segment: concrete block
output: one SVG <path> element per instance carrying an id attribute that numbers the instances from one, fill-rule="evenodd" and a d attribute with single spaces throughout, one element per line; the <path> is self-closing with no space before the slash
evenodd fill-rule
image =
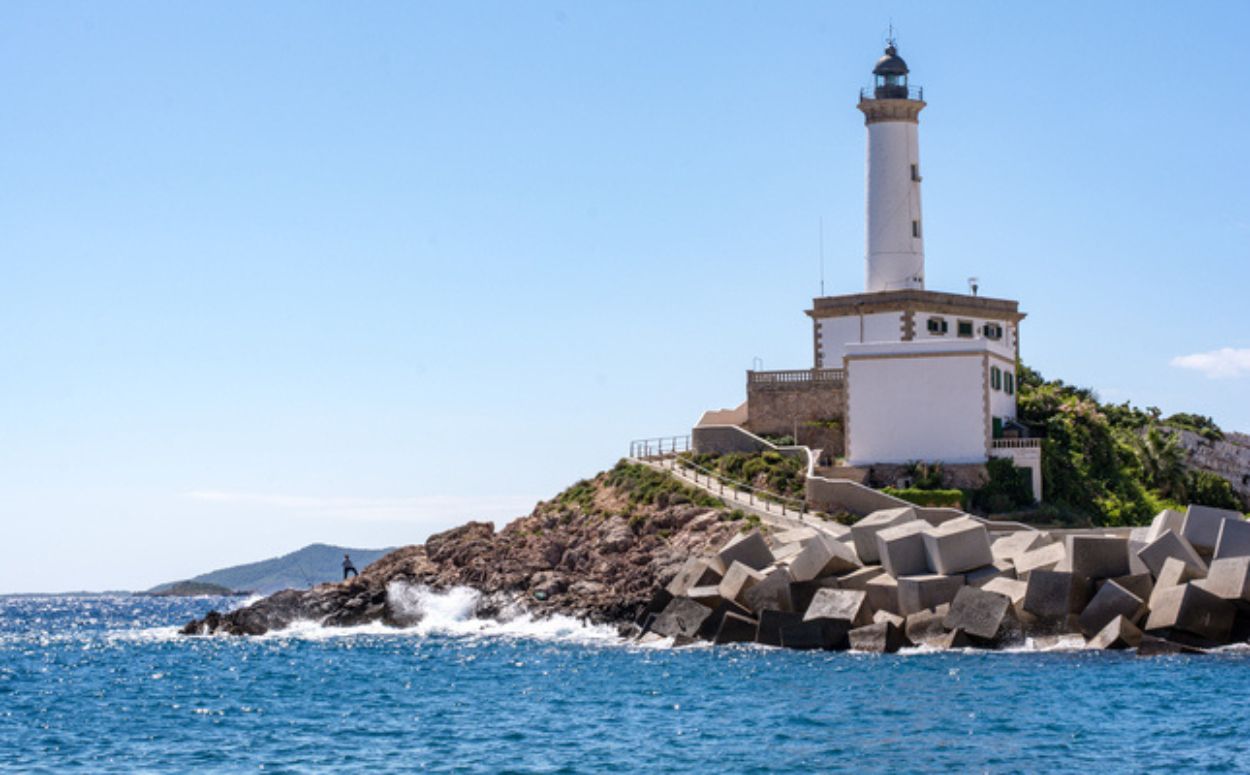
<path id="1" fill-rule="evenodd" d="M 712 614 L 712 609 L 686 598 L 674 598 L 653 621 L 650 627 L 651 631 L 666 637 L 684 636 L 692 638 L 696 636 L 702 624 Z"/>
<path id="2" fill-rule="evenodd" d="M 783 627 L 796 624 L 801 624 L 803 620 L 802 614 L 791 612 L 784 612 L 772 609 L 765 609 L 759 613 L 756 643 L 778 647 L 782 647 L 781 632 Z"/>
<path id="3" fill-rule="evenodd" d="M 1022 605 L 1022 609 L 1050 626 L 1066 626 L 1068 616 L 1083 609 L 1089 597 L 1089 583 L 1071 572 L 1036 570 L 1031 572 L 1027 581 L 1028 588 Z"/>
<path id="4" fill-rule="evenodd" d="M 732 612 L 725 613 L 713 638 L 713 642 L 718 644 L 739 643 L 751 643 L 756 640 L 758 628 L 758 621 L 745 615 Z"/>
<path id="5" fill-rule="evenodd" d="M 1213 556 L 1215 560 L 1250 556 L 1250 522 L 1240 519 L 1225 519 L 1221 521 Z"/>
<path id="6" fill-rule="evenodd" d="M 763 577 L 743 592 L 740 597 L 742 603 L 754 613 L 770 608 L 782 611 L 793 611 L 794 609 L 790 593 L 791 578 L 788 569 L 783 566 L 773 566 L 762 572 Z"/>
<path id="7" fill-rule="evenodd" d="M 871 611 L 884 611 L 896 614 L 900 613 L 897 579 L 887 574 L 882 574 L 868 581 L 865 587 L 868 605 Z"/>
<path id="8" fill-rule="evenodd" d="M 1144 628 L 1155 635 L 1160 631 L 1177 630 L 1197 636 L 1214 644 L 1227 642 L 1232 629 L 1235 612 L 1234 605 L 1191 582 L 1157 591 L 1152 598 L 1152 606 Z"/>
<path id="9" fill-rule="evenodd" d="M 736 601 L 745 605 L 745 600 L 743 596 L 750 588 L 764 579 L 764 574 L 740 562 L 734 561 L 728 568 L 718 586 L 720 597 L 725 600 Z"/>
<path id="10" fill-rule="evenodd" d="M 771 550 L 773 554 L 775 562 L 780 563 L 787 564 L 804 549 L 804 544 L 798 543 L 788 543 L 773 546 Z"/>
<path id="11" fill-rule="evenodd" d="M 954 599 L 960 588 L 966 583 L 962 575 L 945 575 L 928 574 L 898 578 L 899 614 L 906 615 L 937 607 Z"/>
<path id="12" fill-rule="evenodd" d="M 1142 631 L 1133 623 L 1122 616 L 1117 616 L 1109 622 L 1087 642 L 1086 648 L 1105 650 L 1120 650 L 1139 647 L 1142 637 Z"/>
<path id="13" fill-rule="evenodd" d="M 862 591 L 837 589 L 822 589 L 817 592 L 810 606 L 802 617 L 804 621 L 840 621 L 849 625 L 847 629 L 871 623 L 871 613 L 867 601 L 867 593 Z"/>
<path id="14" fill-rule="evenodd" d="M 972 648 L 975 644 L 967 634 L 961 630 L 957 629 L 949 632 L 929 644 L 935 648 L 946 650 Z"/>
<path id="15" fill-rule="evenodd" d="M 1138 657 L 1146 657 L 1188 654 L 1199 654 L 1206 653 L 1203 649 L 1180 643 L 1161 637 L 1157 637 L 1147 633 L 1143 633 L 1140 639 L 1136 653 Z"/>
<path id="16" fill-rule="evenodd" d="M 757 529 L 744 534 L 738 534 L 718 552 L 717 557 L 726 569 L 730 568 L 734 562 L 739 562 L 754 570 L 761 570 L 772 564 L 775 559 L 765 539 Z"/>
<path id="17" fill-rule="evenodd" d="M 1032 550 L 1018 556 L 1015 562 L 1016 575 L 1018 579 L 1027 580 L 1031 572 L 1035 570 L 1052 570 L 1062 561 L 1066 558 L 1066 549 L 1063 543 L 1054 543 Z"/>
<path id="18" fill-rule="evenodd" d="M 986 582 L 980 589 L 1007 596 L 1016 607 L 1022 604 L 1027 592 L 1028 585 L 1025 581 L 1003 577 L 999 577 Z"/>
<path id="19" fill-rule="evenodd" d="M 905 617 L 904 630 L 909 640 L 919 645 L 934 645 L 949 634 L 943 623 L 945 615 L 926 610 L 910 614 Z"/>
<path id="20" fill-rule="evenodd" d="M 890 622 L 894 623 L 897 627 L 903 627 L 906 621 L 904 617 L 884 610 L 879 610 L 874 613 L 872 620 L 873 623 Z"/>
<path id="21" fill-rule="evenodd" d="M 686 596 L 690 588 L 719 583 L 720 574 L 710 566 L 707 558 L 689 558 L 665 589 L 674 597 Z"/>
<path id="22" fill-rule="evenodd" d="M 868 582 L 884 573 L 884 570 L 878 566 L 873 566 L 869 567 L 865 567 L 853 572 L 839 576 L 837 580 L 839 588 L 854 590 L 864 591 Z"/>
<path id="23" fill-rule="evenodd" d="M 674 596 L 665 588 L 660 588 L 655 591 L 647 604 L 639 613 L 634 622 L 645 628 L 648 620 L 661 613 L 668 604 L 673 600 Z"/>
<path id="24" fill-rule="evenodd" d="M 1179 535 L 1183 532 L 1185 517 L 1184 513 L 1170 509 L 1164 509 L 1155 516 L 1147 529 L 1143 539 L 1146 544 L 1152 543 L 1169 530 Z"/>
<path id="25" fill-rule="evenodd" d="M 931 529 L 927 522 L 915 520 L 881 530 L 876 534 L 877 552 L 881 565 L 887 573 L 893 576 L 924 574 L 930 572 L 923 538 L 923 534 Z"/>
<path id="26" fill-rule="evenodd" d="M 817 536 L 805 542 L 800 552 L 789 561 L 791 575 L 795 581 L 810 581 L 826 576 L 850 573 L 862 567 L 851 547 L 837 541 L 821 536 Z"/>
<path id="27" fill-rule="evenodd" d="M 1201 577 L 1206 574 L 1206 564 L 1195 550 L 1188 540 L 1172 531 L 1165 531 L 1161 536 L 1138 552 L 1138 556 L 1156 578 L 1160 575 L 1164 562 L 1170 557 L 1178 559 L 1191 567 L 1191 572 Z"/>
<path id="28" fill-rule="evenodd" d="M 1103 630 L 1110 622 L 1118 617 L 1123 617 L 1135 625 L 1147 611 L 1146 601 L 1114 581 L 1107 581 L 1098 590 L 1079 616 L 1078 623 L 1080 630 L 1085 637 L 1092 638 Z"/>
<path id="29" fill-rule="evenodd" d="M 772 537 L 772 544 L 776 547 L 788 544 L 801 544 L 819 535 L 815 528 L 807 527 L 798 527 L 776 533 Z"/>
<path id="30" fill-rule="evenodd" d="M 995 560 L 1002 560 L 1014 562 L 1017 557 L 1029 551 L 1054 543 L 1046 534 L 1039 531 L 1020 530 L 996 538 L 991 544 L 991 552 Z"/>
<path id="31" fill-rule="evenodd" d="M 784 648 L 801 650 L 834 649 L 840 649 L 847 648 L 842 638 L 830 638 L 830 630 L 819 622 L 800 622 L 783 625 L 780 630 L 781 644 Z"/>
<path id="32" fill-rule="evenodd" d="M 1192 566 L 1174 557 L 1169 557 L 1164 563 L 1153 588 L 1148 603 L 1152 609 L 1155 605 L 1155 595 L 1167 588 L 1179 586 L 1188 582 L 1205 578 L 1206 573 L 1196 573 Z"/>
<path id="33" fill-rule="evenodd" d="M 1206 578 L 1200 582 L 1194 582 L 1207 591 L 1226 601 L 1241 603 L 1250 603 L 1250 557 L 1239 556 L 1213 560 Z"/>
<path id="34" fill-rule="evenodd" d="M 912 645 L 901 628 L 893 622 L 886 621 L 871 624 L 851 630 L 849 634 L 850 647 L 856 651 L 876 653 L 895 653 L 900 649 Z"/>
<path id="35" fill-rule="evenodd" d="M 990 548 L 988 533 L 984 525 L 970 518 L 961 518 L 946 522 L 924 533 L 923 538 L 929 567 L 935 573 L 945 575 L 959 574 L 986 565 L 992 564 L 993 558 Z"/>
<path id="36" fill-rule="evenodd" d="M 711 609 L 711 613 L 700 626 L 699 630 L 696 634 L 696 637 L 707 640 L 714 639 L 726 615 L 731 613 L 754 620 L 749 611 L 735 602 L 722 600 Z"/>
<path id="37" fill-rule="evenodd" d="M 851 532 L 850 526 L 836 522 L 826 521 L 820 525 L 819 531 L 840 540 L 844 538 L 850 540 Z"/>
<path id="38" fill-rule="evenodd" d="M 970 636 L 985 641 L 998 642 L 1020 638 L 1021 628 L 1015 616 L 1011 599 L 1005 595 L 970 586 L 964 586 L 959 590 L 943 620 L 944 626 L 949 630 L 962 630 Z"/>
<path id="39" fill-rule="evenodd" d="M 1190 505 L 1186 512 L 1182 534 L 1196 550 L 1209 557 L 1215 550 L 1222 521 L 1228 520 L 1242 521 L 1245 517 L 1239 512 L 1206 506 Z"/>
<path id="40" fill-rule="evenodd" d="M 689 589 L 686 596 L 694 601 L 711 608 L 715 609 L 722 601 L 719 591 L 719 585 L 713 585 L 711 586 L 703 586 L 693 587 Z"/>
<path id="41" fill-rule="evenodd" d="M 876 534 L 880 531 L 905 522 L 918 520 L 914 507 L 909 507 L 876 511 L 866 516 L 851 526 L 851 535 L 859 560 L 865 564 L 879 562 L 876 540 Z"/>
<path id="42" fill-rule="evenodd" d="M 981 587 L 993 579 L 1000 578 L 1015 579 L 1016 575 L 1014 566 L 1010 561 L 996 559 L 992 564 L 971 570 L 965 574 L 965 581 L 968 586 Z"/>
<path id="43" fill-rule="evenodd" d="M 790 594 L 794 611 L 806 611 L 818 590 L 824 588 L 839 588 L 838 579 L 831 577 L 805 582 L 796 582 L 791 584 Z"/>
<path id="44" fill-rule="evenodd" d="M 1127 575 L 1106 580 L 1114 581 L 1144 601 L 1148 601 L 1154 586 L 1153 576 L 1148 572 Z M 1096 584 L 1095 592 L 1106 582 Z"/>
<path id="45" fill-rule="evenodd" d="M 1133 575 L 1150 572 L 1138 556 L 1138 552 L 1149 544 L 1154 539 L 1146 540 L 1150 532 L 1150 527 L 1138 527 L 1131 529 L 1128 541 L 1129 565 L 1129 572 Z"/>
<path id="46" fill-rule="evenodd" d="M 1128 549 L 1128 541 L 1124 538 L 1112 536 L 1082 535 L 1068 535 L 1066 549 L 1071 565 L 1071 571 L 1078 576 L 1096 579 L 1112 578 L 1129 574 Z"/>

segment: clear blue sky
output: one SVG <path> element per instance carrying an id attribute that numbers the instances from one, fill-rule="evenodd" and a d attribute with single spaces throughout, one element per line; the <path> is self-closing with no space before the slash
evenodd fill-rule
<path id="1" fill-rule="evenodd" d="M 40 3 L 0 5 L 0 518 L 4 527 L 0 591 L 134 588 L 284 552 L 316 540 L 366 546 L 411 543 L 472 516 L 504 521 L 577 479 L 614 464 L 632 437 L 684 433 L 703 409 L 738 404 L 753 356 L 770 368 L 811 366 L 808 305 L 818 289 L 818 222 L 824 220 L 828 292 L 862 288 L 864 128 L 854 105 L 893 17 L 901 51 L 930 102 L 920 124 L 929 287 L 959 292 L 977 274 L 985 294 L 1021 300 L 1023 358 L 1046 374 L 1098 389 L 1104 398 L 1210 414 L 1227 428 L 1250 430 L 1250 217 L 1247 84 L 1250 5 L 833 3 Z"/>

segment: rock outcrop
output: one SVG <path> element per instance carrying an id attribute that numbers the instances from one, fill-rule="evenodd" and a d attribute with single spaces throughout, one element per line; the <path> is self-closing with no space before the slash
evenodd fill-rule
<path id="1" fill-rule="evenodd" d="M 436 591 L 466 585 L 482 592 L 477 615 L 489 616 L 515 604 L 537 615 L 566 614 L 598 623 L 631 622 L 656 590 L 671 580 L 688 557 L 708 551 L 742 530 L 741 513 L 730 513 L 717 501 L 644 466 L 624 464 L 577 485 L 497 532 L 490 523 L 474 522 L 430 537 L 425 544 L 400 548 L 367 567 L 359 577 L 302 591 L 287 590 L 230 613 L 213 612 L 185 626 L 183 633 L 254 635 L 284 628 L 304 619 L 328 626 L 352 626 L 372 622 L 401 626 L 414 624 L 412 612 L 387 595 L 391 584 L 421 585 Z"/>

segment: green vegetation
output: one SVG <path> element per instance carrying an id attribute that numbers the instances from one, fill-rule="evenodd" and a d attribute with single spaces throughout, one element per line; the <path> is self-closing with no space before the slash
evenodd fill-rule
<path id="1" fill-rule="evenodd" d="M 906 488 L 884 487 L 882 492 L 920 506 L 962 508 L 965 500 L 965 492 L 958 489 L 920 488 L 914 487 Z"/>
<path id="2" fill-rule="evenodd" d="M 1086 514 L 1095 525 L 1141 525 L 1169 502 L 1198 504 L 1244 509 L 1228 482 L 1210 473 L 1187 471 L 1184 454 L 1174 434 L 1164 427 L 1189 429 L 1212 441 L 1223 437 L 1222 431 L 1207 417 L 1181 413 L 1163 419 L 1157 408 L 1140 409 L 1127 403 L 1102 405 L 1090 390 L 1043 379 L 1037 371 L 1020 366 L 1018 410 L 1019 419 L 1043 436 L 1043 476 L 1048 506 L 1058 514 Z"/>
<path id="3" fill-rule="evenodd" d="M 683 457 L 689 462 L 713 473 L 727 483 L 736 482 L 785 497 L 802 499 L 804 495 L 805 471 L 806 467 L 805 460 L 799 456 L 786 456 L 774 451 L 767 451 L 760 453 L 731 453 L 722 455 L 686 453 Z"/>
<path id="4" fill-rule="evenodd" d="M 709 508 L 718 508 L 724 505 L 720 500 L 701 490 L 685 485 L 668 475 L 644 465 L 620 461 L 609 471 L 603 474 L 603 484 L 626 493 L 630 507 L 628 511 L 633 528 L 645 520 L 645 515 L 634 511 L 633 507 L 651 506 L 661 508 L 686 503 Z M 554 499 L 556 503 L 568 507 L 576 508 L 585 514 L 599 514 L 603 511 L 595 503 L 597 488 L 593 480 L 581 480 L 565 490 Z"/>
<path id="5" fill-rule="evenodd" d="M 1031 505 L 1034 501 L 1031 478 L 1028 470 L 1016 468 L 1010 459 L 991 458 L 987 463 L 988 482 L 980 488 L 969 493 L 969 500 L 972 506 L 988 513 L 998 513 L 1010 511 Z"/>

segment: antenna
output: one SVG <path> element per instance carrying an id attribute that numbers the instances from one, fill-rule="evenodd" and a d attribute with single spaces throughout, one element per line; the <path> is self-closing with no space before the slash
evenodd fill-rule
<path id="1" fill-rule="evenodd" d="M 819 256 L 820 278 L 820 292 L 821 298 L 825 296 L 824 258 L 823 243 L 823 215 L 819 220 Z"/>
<path id="2" fill-rule="evenodd" d="M 895 44 L 895 39 L 892 21 L 892 17 L 890 17 L 889 22 L 887 38 L 887 45 L 893 47 Z"/>
<path id="3" fill-rule="evenodd" d="M 979 287 L 979 278 L 975 277 L 969 277 L 967 281 L 972 296 L 977 296 Z"/>

